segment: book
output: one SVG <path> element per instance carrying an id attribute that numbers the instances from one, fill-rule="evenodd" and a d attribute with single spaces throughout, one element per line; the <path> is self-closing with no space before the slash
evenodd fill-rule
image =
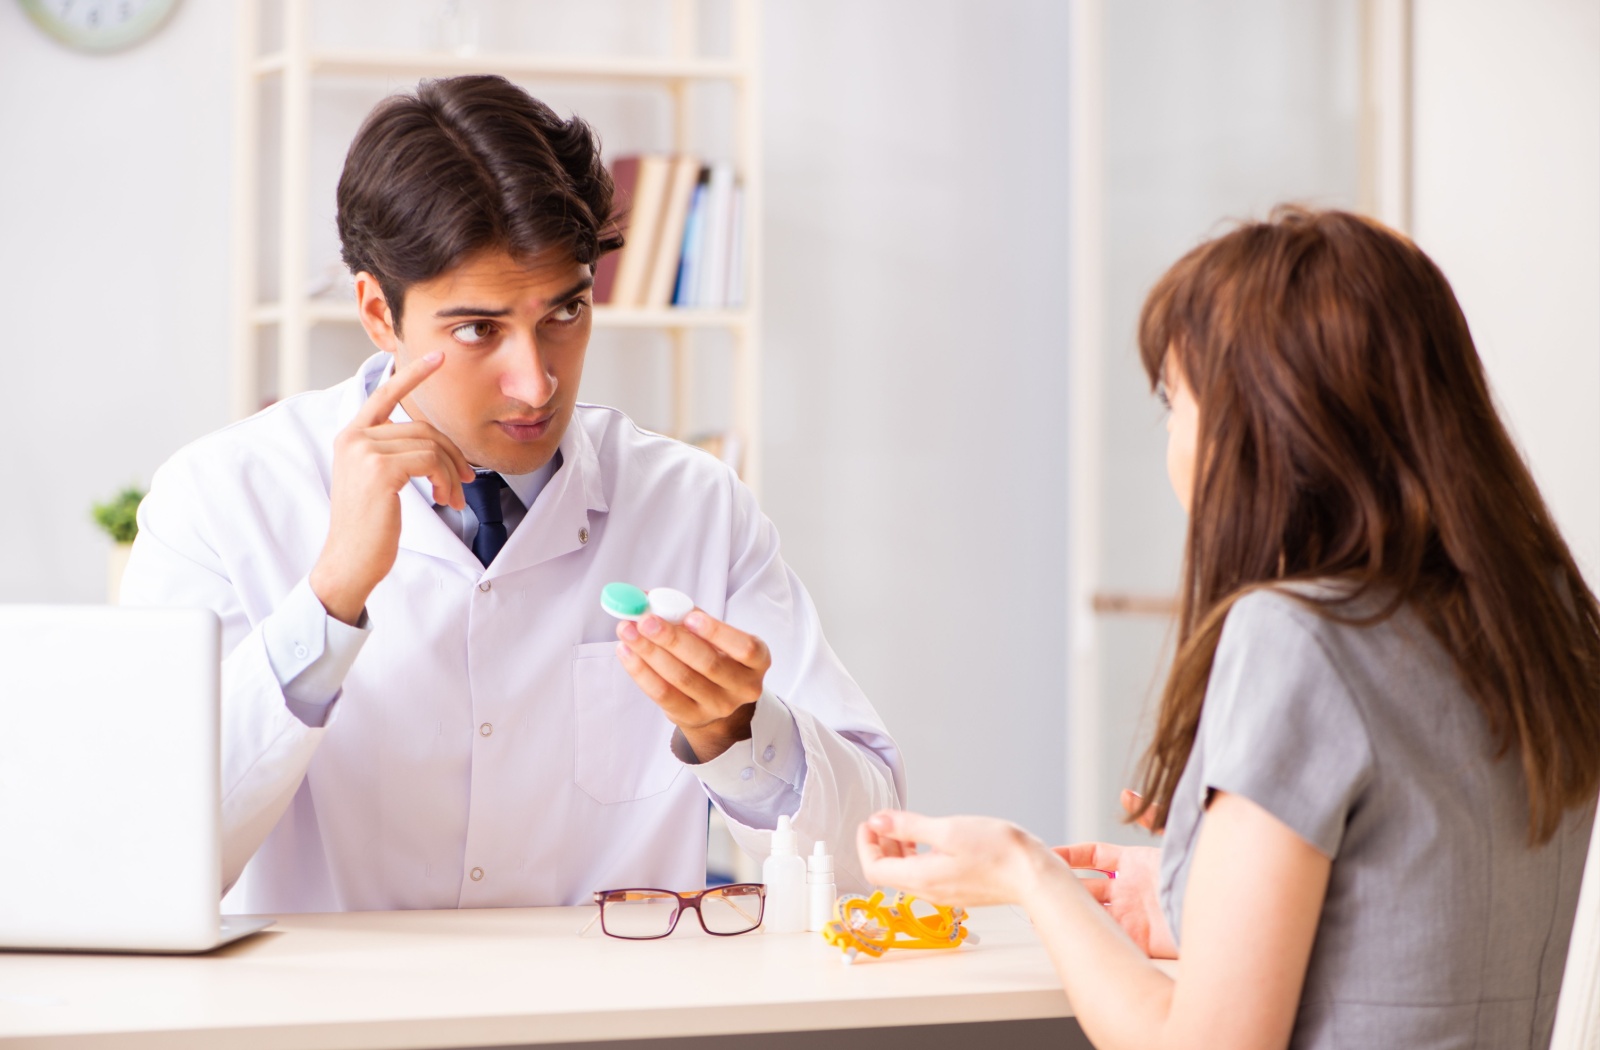
<path id="1" fill-rule="evenodd" d="M 746 276 L 746 250 L 745 245 L 746 201 L 744 184 L 736 183 L 734 192 L 729 241 L 729 269 L 725 304 L 729 309 L 742 307 L 744 303 Z"/>
<path id="2" fill-rule="evenodd" d="M 613 209 L 616 216 L 616 226 L 626 240 L 628 219 L 633 195 L 636 184 L 640 158 L 636 156 L 625 156 L 617 159 L 611 163 L 611 174 L 613 182 Z M 594 276 L 594 303 L 599 304 L 611 303 L 618 265 L 623 249 L 618 249 L 603 256 L 596 264 Z"/>
<path id="3" fill-rule="evenodd" d="M 731 163 L 721 162 L 712 166 L 708 186 L 705 233 L 702 249 L 702 268 L 697 278 L 695 304 L 704 308 L 718 308 L 725 305 L 728 278 L 729 250 L 729 236 L 732 219 L 734 180 L 734 171 Z"/>
<path id="4" fill-rule="evenodd" d="M 682 307 L 692 307 L 696 305 L 695 292 L 701 260 L 701 248 L 704 238 L 706 204 L 709 169 L 702 168 L 697 178 L 697 183 L 692 197 L 685 229 L 677 282 L 673 300 L 674 305 Z"/>
<path id="5" fill-rule="evenodd" d="M 639 307 L 642 303 L 649 269 L 653 261 L 655 248 L 659 234 L 670 163 L 669 158 L 659 155 L 647 155 L 640 157 L 635 190 L 632 196 L 629 219 L 625 233 L 626 243 L 621 252 L 610 302 L 617 307 Z"/>
<path id="6" fill-rule="evenodd" d="M 694 157 L 680 156 L 674 159 L 668 185 L 660 231 L 642 303 L 646 307 L 664 307 L 672 302 L 681 259 L 685 228 L 700 170 L 699 162 Z"/>

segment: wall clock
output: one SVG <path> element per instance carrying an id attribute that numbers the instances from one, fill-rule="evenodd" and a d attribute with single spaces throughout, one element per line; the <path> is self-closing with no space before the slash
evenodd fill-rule
<path id="1" fill-rule="evenodd" d="M 178 0 L 20 0 L 21 6 L 36 24 L 65 45 L 89 52 L 107 52 L 129 47 L 153 35 L 163 24 L 177 5 Z"/>

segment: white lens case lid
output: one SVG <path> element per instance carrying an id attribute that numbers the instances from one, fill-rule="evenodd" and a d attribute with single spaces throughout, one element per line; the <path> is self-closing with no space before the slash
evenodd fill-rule
<path id="1" fill-rule="evenodd" d="M 647 595 L 651 612 L 666 622 L 678 624 L 695 608 L 695 602 L 686 594 L 672 588 L 661 587 L 648 591 Z"/>

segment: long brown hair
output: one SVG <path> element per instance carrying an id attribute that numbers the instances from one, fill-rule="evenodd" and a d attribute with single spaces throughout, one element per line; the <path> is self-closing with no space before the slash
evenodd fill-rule
<path id="1" fill-rule="evenodd" d="M 1354 586 L 1349 599 L 1378 595 L 1379 613 L 1344 617 L 1332 602 L 1312 603 L 1324 615 L 1370 624 L 1408 603 L 1454 658 L 1464 685 L 1486 717 L 1496 760 L 1516 752 L 1527 784 L 1530 842 L 1548 841 L 1568 808 L 1591 802 L 1600 786 L 1600 610 L 1495 409 L 1466 321 L 1444 275 L 1415 243 L 1354 213 L 1285 207 L 1265 222 L 1245 224 L 1188 252 L 1150 291 L 1139 321 L 1140 358 L 1154 387 L 1170 356 L 1199 407 L 1195 473 L 1183 571 L 1178 646 L 1143 769 L 1143 804 L 1160 828 L 1193 746 L 1218 639 L 1231 604 L 1254 589 L 1283 581 L 1340 579 Z"/>

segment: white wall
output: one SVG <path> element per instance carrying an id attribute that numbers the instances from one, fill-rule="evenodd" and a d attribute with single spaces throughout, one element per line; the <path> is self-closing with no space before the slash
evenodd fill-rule
<path id="1" fill-rule="evenodd" d="M 1511 6 L 1491 0 L 1414 0 L 1414 236 L 1453 283 L 1489 374 L 1498 402 L 1592 588 L 1600 587 L 1600 5 L 1590 0 L 1526 0 Z"/>
<path id="2" fill-rule="evenodd" d="M 831 640 L 883 714 L 908 755 L 911 803 L 922 810 L 1000 813 L 1056 837 L 1063 829 L 1065 495 L 1066 35 L 1066 5 L 1047 0 L 976 4 L 951 0 L 780 0 L 766 5 L 768 212 L 766 270 L 767 507 L 783 531 L 787 555 L 816 595 Z"/>
<path id="3" fill-rule="evenodd" d="M 33 26 L 16 3 L 0 3 L 0 245 L 0 315 L 5 318 L 4 382 L 0 382 L 0 440 L 13 467 L 7 510 L 0 519 L 0 601 L 104 601 L 108 542 L 90 519 L 90 505 L 129 483 L 147 483 L 151 469 L 180 444 L 227 421 L 227 376 L 230 6 L 215 0 L 189 0 L 154 41 L 121 55 L 87 56 L 66 50 Z"/>

